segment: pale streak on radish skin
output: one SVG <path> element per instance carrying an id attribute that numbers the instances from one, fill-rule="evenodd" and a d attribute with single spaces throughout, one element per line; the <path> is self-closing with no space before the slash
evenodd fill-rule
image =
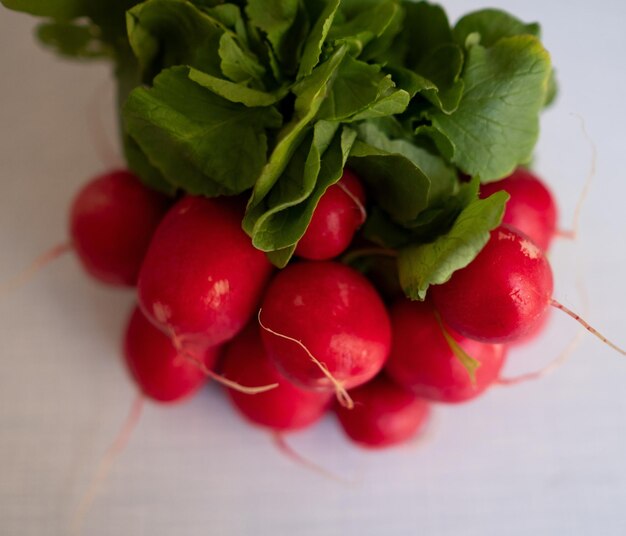
<path id="1" fill-rule="evenodd" d="M 332 375 L 325 364 L 319 361 L 301 341 L 292 337 L 282 334 L 271 329 L 264 325 L 261 318 L 262 309 L 259 309 L 257 317 L 260 327 L 264 330 L 276 336 L 292 342 L 301 347 L 313 362 L 321 371 L 324 375 L 331 383 L 335 388 L 335 393 L 340 404 L 348 409 L 354 409 L 354 402 L 343 385 Z"/>
<path id="2" fill-rule="evenodd" d="M 361 215 L 361 220 L 360 225 L 364 224 L 367 218 L 367 212 L 365 208 L 361 202 L 345 185 L 340 182 L 336 183 L 336 184 L 342 191 L 348 195 L 355 204 Z"/>

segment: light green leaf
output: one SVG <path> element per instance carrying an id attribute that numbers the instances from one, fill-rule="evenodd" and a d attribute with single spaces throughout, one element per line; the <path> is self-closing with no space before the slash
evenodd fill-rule
<path id="1" fill-rule="evenodd" d="M 460 46 L 464 46 L 469 35 L 475 33 L 479 34 L 480 38 L 479 44 L 485 47 L 490 47 L 497 43 L 501 38 L 527 34 L 539 37 L 540 32 L 540 28 L 537 23 L 525 24 L 520 20 L 506 12 L 496 9 L 484 9 L 467 14 L 458 21 L 454 29 L 454 37 L 456 41 Z"/>
<path id="2" fill-rule="evenodd" d="M 476 384 L 476 372 L 481 365 L 479 361 L 469 355 L 449 332 L 445 327 L 438 312 L 435 311 L 435 316 L 446 342 L 456 358 L 465 369 L 469 376 L 472 384 L 474 387 Z"/>
<path id="3" fill-rule="evenodd" d="M 326 0 L 326 4 L 322 12 L 317 19 L 304 44 L 297 76 L 297 80 L 309 75 L 318 63 L 321 55 L 322 47 L 330 29 L 341 0 Z"/>
<path id="4" fill-rule="evenodd" d="M 236 102 L 241 103 L 249 107 L 261 107 L 270 106 L 280 101 L 287 93 L 287 88 L 282 88 L 270 93 L 254 89 L 220 78 L 212 76 L 192 68 L 189 68 L 189 78 L 198 84 L 210 90 L 214 93 L 232 102 Z"/>
<path id="5" fill-rule="evenodd" d="M 409 95 L 405 91 L 396 89 L 390 75 L 383 74 L 379 66 L 371 65 L 356 59 L 351 56 L 346 56 L 341 65 L 331 88 L 319 111 L 318 118 L 326 120 L 347 122 L 400 113 L 406 109 L 409 101 Z"/>
<path id="6" fill-rule="evenodd" d="M 530 35 L 502 39 L 490 49 L 477 45 L 470 48 L 463 76 L 465 90 L 457 110 L 452 114 L 437 112 L 430 114 L 433 129 L 441 135 L 432 137 L 442 152 L 465 173 L 471 176 L 479 176 L 484 183 L 509 175 L 518 165 L 527 162 L 530 158 L 538 136 L 539 126 L 539 113 L 545 101 L 551 67 L 549 55 L 538 40 Z"/>
<path id="7" fill-rule="evenodd" d="M 158 169 L 170 184 L 192 194 L 211 196 L 238 194 L 252 186 L 266 163 L 267 143 L 266 129 L 280 126 L 281 116 L 274 108 L 249 108 L 222 98 L 189 79 L 189 69 L 185 67 L 175 67 L 166 70 L 154 79 L 154 88 L 137 88 L 130 95 L 124 107 L 123 114 L 126 131 L 135 141 L 152 165 Z"/>
<path id="8" fill-rule="evenodd" d="M 475 199 L 464 208 L 449 231 L 430 243 L 412 245 L 404 248 L 399 252 L 398 263 L 400 282 L 407 296 L 414 300 L 424 300 L 430 285 L 446 283 L 455 271 L 465 267 L 477 256 L 489 239 L 489 233 L 501 223 L 508 194 L 502 191 L 484 199 Z M 473 187 L 477 197 L 478 182 L 474 180 Z"/>
<path id="9" fill-rule="evenodd" d="M 252 238 L 254 246 L 264 251 L 280 251 L 278 255 L 269 257 L 282 268 L 282 259 L 289 258 L 288 252 L 293 250 L 308 226 L 315 208 L 326 189 L 341 178 L 346 160 L 356 134 L 349 129 L 338 130 L 338 124 L 321 121 L 316 124 L 312 137 L 307 138 L 291 160 L 288 167 L 277 183 L 268 199 L 267 210 L 257 221 Z"/>
<path id="10" fill-rule="evenodd" d="M 285 126 L 279 134 L 277 143 L 272 152 L 267 163 L 255 183 L 251 198 L 248 203 L 248 209 L 244 218 L 243 226 L 247 233 L 252 236 L 255 223 L 266 210 L 261 204 L 283 172 L 307 133 L 309 126 L 316 116 L 326 96 L 338 69 L 347 51 L 347 47 L 341 47 L 325 62 L 316 67 L 312 73 L 295 85 L 292 91 L 296 96 L 294 108 L 294 116 L 291 122 Z"/>

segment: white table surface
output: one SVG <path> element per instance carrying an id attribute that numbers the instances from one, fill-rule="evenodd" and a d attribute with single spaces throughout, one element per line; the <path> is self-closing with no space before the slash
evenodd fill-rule
<path id="1" fill-rule="evenodd" d="M 496 388 L 478 401 L 457 407 L 438 407 L 427 437 L 407 447 L 373 454 L 348 445 L 331 416 L 314 429 L 290 438 L 294 448 L 352 483 L 339 484 L 302 468 L 277 451 L 265 433 L 241 423 L 214 385 L 186 405 L 172 407 L 149 406 L 88 514 L 83 533 L 90 535 L 371 535 L 626 535 L 626 360 L 588 336 L 564 368 L 541 381 L 508 389 Z M 86 278 L 70 255 L 53 264 L 26 287 L 0 301 L 0 535 L 67 535 L 70 519 L 103 452 L 118 431 L 135 394 L 119 360 L 120 334 L 133 300 L 132 293 L 106 289 Z M 583 211 L 578 242 L 559 241 L 552 252 L 557 297 L 571 307 L 582 308 L 576 277 L 583 273 L 590 300 L 588 319 L 625 345 L 626 186 L 624 161 L 626 154 L 626 6 L 616 0 L 580 1 L 493 1 L 527 20 L 541 19 L 562 87 L 559 101 L 543 118 L 543 132 L 537 151 L 537 168 L 553 186 L 561 205 L 561 226 L 570 226 L 575 204 L 591 163 L 591 149 L 581 129 L 580 115 L 598 148 L 597 173 Z M 109 137 L 113 137 L 112 91 L 107 66 L 62 62 L 33 43 L 31 18 L 0 9 L 0 281 L 9 277 L 46 248 L 64 239 L 68 203 L 77 187 L 92 175 L 116 163 L 99 140 L 92 113 L 99 110 Z M 556 313 L 545 335 L 536 343 L 511 353 L 508 372 L 530 369 L 555 357 L 578 330 L 574 323 Z M 484 4 L 484 0 L 458 0 L 446 2 L 453 17 Z"/>

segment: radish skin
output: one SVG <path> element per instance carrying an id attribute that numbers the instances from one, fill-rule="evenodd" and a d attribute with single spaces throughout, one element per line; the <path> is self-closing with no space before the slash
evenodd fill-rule
<path id="1" fill-rule="evenodd" d="M 389 354 L 391 335 L 389 318 L 383 302 L 370 282 L 353 269 L 335 262 L 309 261 L 290 265 L 277 274 L 267 290 L 260 315 L 263 342 L 268 353 L 282 374 L 295 384 L 311 389 L 337 390 L 337 384 L 346 389 L 355 387 L 374 377 L 382 368 Z"/>
<path id="2" fill-rule="evenodd" d="M 231 339 L 243 328 L 257 310 L 259 302 L 273 269 L 264 253 L 254 248 L 250 239 L 241 228 L 243 206 L 238 198 L 210 199 L 188 196 L 177 203 L 167 214 L 155 234 L 140 273 L 138 288 L 139 303 L 147 317 L 180 344 L 195 341 L 216 345 Z"/>
<path id="3" fill-rule="evenodd" d="M 463 402 L 476 398 L 497 381 L 505 360 L 506 350 L 503 344 L 487 344 L 469 339 L 446 327 L 448 332 L 470 357 L 478 361 L 480 365 L 476 371 L 475 383 L 450 347 L 443 334 L 441 326 L 436 318 L 434 308 L 430 302 L 412 302 L 406 299 L 400 299 L 392 306 L 391 311 L 393 338 L 392 350 L 385 368 L 388 375 L 399 384 L 411 390 L 418 396 L 438 402 L 451 403 Z"/>
<path id="4" fill-rule="evenodd" d="M 278 383 L 278 387 L 267 392 L 258 394 L 253 397 L 231 389 L 227 390 L 231 402 L 246 419 L 256 425 L 279 431 L 296 431 L 310 426 L 322 418 L 329 406 L 332 397 L 332 393 L 305 390 L 293 385 L 282 376 L 268 357 L 262 343 L 258 327 L 254 322 L 228 344 L 222 363 L 222 372 L 225 377 L 240 384 L 251 384 L 258 383 L 267 384 Z"/>
<path id="5" fill-rule="evenodd" d="M 135 286 L 140 268 L 153 235 L 170 204 L 170 199 L 144 186 L 134 174 L 124 170 L 119 170 L 100 175 L 83 187 L 74 198 L 70 212 L 69 231 L 72 245 L 84 269 L 97 280 L 106 284 L 122 286 Z"/>
<path id="6" fill-rule="evenodd" d="M 364 222 L 366 217 L 365 208 L 365 193 L 359 179 L 354 173 L 346 169 L 338 183 L 329 187 L 321 197 L 305 233 L 299 241 L 295 251 L 296 255 L 302 258 L 312 260 L 325 260 L 334 258 L 344 252 L 351 242 L 356 231 Z"/>
<path id="7" fill-rule="evenodd" d="M 417 435 L 423 428 L 428 418 L 430 411 L 428 403 L 405 388 L 395 383 L 383 375 L 349 392 L 355 403 L 352 410 L 337 405 L 336 413 L 343 430 L 349 438 L 360 446 L 370 448 L 388 448 L 408 441 Z"/>
<path id="8" fill-rule="evenodd" d="M 143 314 L 139 308 L 135 308 L 131 316 L 124 338 L 124 357 L 129 372 L 144 395 L 157 402 L 170 403 L 182 401 L 192 396 L 207 382 L 207 376 L 200 368 L 177 349 L 168 337 L 153 325 Z M 196 357 L 209 369 L 213 368 L 219 355 L 220 348 L 201 345 L 184 350 L 189 354 Z"/>

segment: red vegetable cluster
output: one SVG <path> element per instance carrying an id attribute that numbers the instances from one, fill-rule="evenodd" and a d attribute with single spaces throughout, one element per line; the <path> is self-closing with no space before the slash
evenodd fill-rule
<path id="1" fill-rule="evenodd" d="M 555 232 L 556 211 L 552 196 L 542 183 L 525 169 L 503 180 L 483 187 L 482 196 L 504 188 L 511 196 L 502 226 L 493 231 L 489 243 L 469 266 L 456 272 L 448 282 L 433 288 L 426 302 L 413 302 L 386 289 L 380 292 L 369 278 L 337 259 L 353 241 L 365 218 L 366 194 L 358 178 L 347 169 L 339 183 L 326 190 L 296 251 L 297 259 L 278 272 L 240 227 L 245 208 L 241 197 L 207 199 L 189 196 L 173 201 L 145 188 L 132 174 L 122 171 L 108 173 L 90 182 L 74 199 L 70 227 L 73 246 L 89 274 L 105 283 L 137 287 L 138 307 L 132 312 L 124 339 L 125 363 L 143 395 L 165 404 L 189 399 L 211 376 L 227 384 L 227 393 L 235 408 L 252 423 L 278 431 L 292 431 L 312 425 L 331 409 L 351 441 L 370 447 L 386 447 L 409 440 L 423 429 L 431 403 L 458 403 L 478 397 L 498 380 L 509 343 L 529 337 L 541 327 L 552 295 L 552 275 L 544 254 Z M 459 348 L 480 364 L 473 379 L 458 357 Z"/>

